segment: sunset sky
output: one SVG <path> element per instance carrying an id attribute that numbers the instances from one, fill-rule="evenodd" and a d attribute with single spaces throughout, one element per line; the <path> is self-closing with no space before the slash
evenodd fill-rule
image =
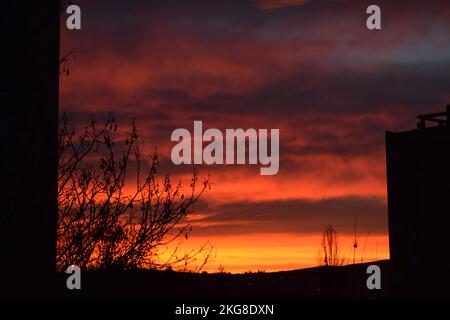
<path id="1" fill-rule="evenodd" d="M 193 227 L 192 235 L 183 247 L 196 247 L 208 240 L 216 249 L 215 259 L 205 269 L 215 272 L 220 264 L 229 272 L 286 270 L 317 265 L 321 233 L 325 224 L 332 224 L 338 232 L 343 255 L 351 260 L 354 225 L 356 218 L 358 238 L 357 261 L 389 258 L 387 218 L 384 132 L 414 129 L 416 114 L 441 111 L 450 100 L 450 3 L 446 1 L 376 1 L 382 11 L 382 31 L 366 30 L 366 7 L 375 1 L 300 0 L 180 1 L 159 1 L 75 1 L 82 9 L 82 31 L 67 31 L 62 20 L 61 56 L 73 49 L 76 58 L 69 60 L 70 76 L 60 78 L 60 110 L 70 110 L 78 119 L 89 119 L 93 114 L 101 118 L 113 111 L 125 128 L 133 116 L 143 136 L 144 155 L 150 160 L 153 149 L 157 146 L 161 164 L 159 171 L 188 182 L 194 167 L 189 165 L 175 166 L 170 161 L 171 132 L 179 127 L 193 131 L 193 120 L 202 120 L 204 128 L 257 128 L 280 128 L 280 170 L 276 176 L 260 176 L 259 165 L 231 165 L 197 166 L 200 176 L 211 174 L 212 187 L 196 206 L 190 221 Z"/>

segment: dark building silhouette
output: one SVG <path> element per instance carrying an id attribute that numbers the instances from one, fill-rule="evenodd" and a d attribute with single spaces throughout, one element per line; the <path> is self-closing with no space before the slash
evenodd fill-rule
<path id="1" fill-rule="evenodd" d="M 448 124 L 450 116 L 450 107 L 447 107 L 447 112 L 418 116 L 419 121 L 417 129 L 405 132 L 394 133 L 386 132 L 388 204 L 391 272 L 394 297 L 414 297 L 419 298 L 448 297 L 448 292 L 450 265 L 450 128 Z"/>
<path id="2" fill-rule="evenodd" d="M 0 271 L 1 275 L 0 298 L 33 297 L 45 297 L 52 287 L 52 280 L 55 275 L 56 222 L 57 206 L 58 95 L 59 75 L 59 29 L 60 1 L 54 0 L 30 1 L 3 1 L 0 13 L 0 31 L 2 42 L 0 53 L 0 103 L 1 107 L 0 126 L 0 142 L 1 154 L 0 159 L 2 190 L 1 194 L 0 229 Z"/>

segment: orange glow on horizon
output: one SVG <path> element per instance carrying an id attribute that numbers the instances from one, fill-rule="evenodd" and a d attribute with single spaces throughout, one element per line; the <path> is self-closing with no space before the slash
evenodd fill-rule
<path id="1" fill-rule="evenodd" d="M 322 234 L 317 233 L 301 235 L 297 234 L 257 234 L 233 236 L 195 236 L 195 230 L 194 235 L 184 242 L 181 250 L 186 250 L 198 248 L 208 241 L 214 248 L 214 255 L 202 270 L 211 273 L 218 272 L 220 266 L 224 267 L 225 272 L 238 273 L 263 271 L 270 272 L 316 267 L 320 264 L 319 253 Z M 389 248 L 387 235 L 362 235 L 358 236 L 358 245 L 355 262 L 358 263 L 389 259 Z M 345 260 L 344 264 L 353 264 L 353 234 L 338 234 L 338 241 L 342 256 Z M 198 260 L 192 267 L 198 266 Z M 202 255 L 197 258 L 201 261 Z"/>

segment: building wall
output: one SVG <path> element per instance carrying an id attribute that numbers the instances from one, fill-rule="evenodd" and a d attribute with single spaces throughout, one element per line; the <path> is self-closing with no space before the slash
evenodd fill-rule
<path id="1" fill-rule="evenodd" d="M 59 20 L 60 8 L 59 1 L 52 0 L 28 1 L 2 1 L 0 34 L 2 41 L 1 57 L 0 96 L 1 109 L 0 142 L 1 149 L 0 166 L 2 173 L 2 203 L 3 207 L 0 211 L 0 237 L 2 286 L 1 284 L 0 295 L 8 297 L 41 295 L 52 286 L 49 282 L 54 274 L 57 200 L 57 142 L 58 108 L 59 56 Z"/>
<path id="2" fill-rule="evenodd" d="M 450 270 L 450 130 L 448 126 L 413 130 L 408 132 L 386 134 L 388 189 L 389 230 L 393 288 L 397 295 L 403 296 L 426 297 L 448 295 L 446 286 L 450 283 L 447 279 L 447 274 Z"/>

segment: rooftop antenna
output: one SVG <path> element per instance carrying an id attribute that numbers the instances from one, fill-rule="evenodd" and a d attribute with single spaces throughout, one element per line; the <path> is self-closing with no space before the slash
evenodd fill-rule
<path id="1" fill-rule="evenodd" d="M 419 121 L 417 124 L 417 128 L 420 129 L 425 129 L 427 121 L 430 122 L 437 123 L 438 126 L 446 126 L 449 124 L 450 118 L 450 105 L 446 105 L 446 112 L 434 113 L 418 115 L 417 117 Z"/>

